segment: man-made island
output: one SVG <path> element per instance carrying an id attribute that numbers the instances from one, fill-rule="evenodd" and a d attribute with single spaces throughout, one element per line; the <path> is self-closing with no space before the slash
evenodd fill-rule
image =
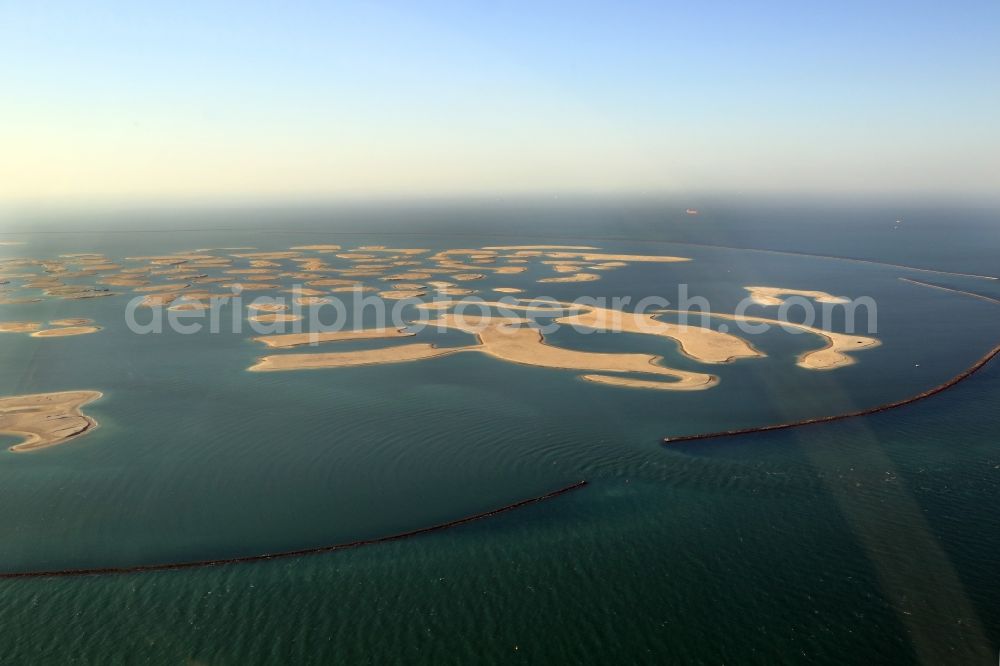
<path id="1" fill-rule="evenodd" d="M 0 434 L 23 437 L 24 441 L 9 447 L 13 452 L 27 452 L 62 444 L 95 429 L 99 425 L 95 419 L 82 413 L 81 407 L 102 397 L 102 392 L 85 390 L 48 393 L 0 398 Z"/>

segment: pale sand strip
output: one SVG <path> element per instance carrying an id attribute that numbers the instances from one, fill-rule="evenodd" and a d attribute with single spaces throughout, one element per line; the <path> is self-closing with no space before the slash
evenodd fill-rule
<path id="1" fill-rule="evenodd" d="M 880 346 L 881 342 L 875 338 L 832 332 L 810 326 L 761 317 L 718 313 L 713 312 L 708 316 L 750 323 L 763 323 L 775 326 L 798 329 L 821 337 L 826 341 L 826 345 L 822 348 L 801 353 L 797 359 L 797 366 L 813 370 L 830 370 L 854 364 L 857 360 L 847 354 Z M 700 315 L 700 312 L 687 312 L 675 310 L 662 310 L 662 313 Z"/>
<path id="2" fill-rule="evenodd" d="M 260 358 L 257 364 L 250 367 L 250 371 L 272 371 L 344 367 L 413 361 L 466 351 L 478 351 L 504 361 L 552 369 L 642 373 L 672 377 L 675 381 L 665 382 L 657 389 L 690 390 L 709 388 L 718 382 L 718 378 L 711 375 L 668 368 L 657 364 L 661 357 L 644 354 L 614 354 L 576 351 L 547 345 L 539 331 L 518 326 L 528 320 L 514 317 L 507 318 L 462 316 L 446 313 L 427 324 L 455 329 L 478 336 L 479 344 L 452 348 L 438 348 L 426 343 L 418 343 L 380 349 L 335 353 L 271 355 Z"/>
<path id="3" fill-rule="evenodd" d="M 293 314 L 275 313 L 252 316 L 248 318 L 251 321 L 259 323 L 271 323 L 294 322 L 302 320 L 302 316 Z"/>
<path id="4" fill-rule="evenodd" d="M 537 280 L 540 283 L 562 283 L 597 281 L 601 277 L 599 275 L 591 273 L 581 273 L 583 272 L 561 277 L 550 277 Z"/>
<path id="5" fill-rule="evenodd" d="M 85 326 L 93 323 L 93 320 L 85 318 L 68 318 L 66 319 L 59 319 L 50 321 L 49 324 L 53 326 Z"/>
<path id="6" fill-rule="evenodd" d="M 464 310 L 470 310 L 474 313 L 481 312 L 483 308 L 493 307 L 510 311 L 538 312 L 553 315 L 568 311 L 589 309 L 589 306 L 575 306 L 570 304 L 554 301 L 538 301 L 538 305 L 530 305 L 531 299 L 518 299 L 514 302 L 508 303 L 497 301 L 481 301 L 469 299 L 471 300 L 460 300 L 438 301 L 416 304 L 416 308 L 430 310 L 445 310 L 462 305 Z M 519 303 L 529 303 L 529 305 L 523 305 Z"/>
<path id="7" fill-rule="evenodd" d="M 674 340 L 679 344 L 681 352 L 692 359 L 706 363 L 726 363 L 741 358 L 761 357 L 766 356 L 744 339 L 731 334 L 690 324 L 683 325 L 655 320 L 655 315 L 630 313 L 604 308 L 592 307 L 589 311 L 557 318 L 554 323 L 591 328 L 603 331 L 613 331 L 666 337 Z"/>
<path id="8" fill-rule="evenodd" d="M 289 309 L 287 305 L 279 303 L 258 302 L 254 302 L 247 305 L 248 310 L 276 313 L 274 312 L 283 312 Z"/>
<path id="9" fill-rule="evenodd" d="M 102 393 L 95 391 L 68 391 L 0 398 L 0 433 L 23 437 L 24 441 L 10 447 L 10 451 L 23 452 L 57 445 L 97 428 L 97 421 L 81 412 L 81 407 L 101 397 Z"/>
<path id="10" fill-rule="evenodd" d="M 426 295 L 426 291 L 422 290 L 391 290 L 379 292 L 379 297 L 388 300 L 402 300 L 419 298 Z"/>
<path id="11" fill-rule="evenodd" d="M 650 380 L 644 380 L 618 376 L 593 374 L 583 374 L 580 378 L 592 382 L 614 386 L 629 388 L 659 390 L 704 390 L 712 387 L 717 382 L 711 382 L 700 385 L 694 384 L 679 385 L 675 382 L 666 382 Z"/>
<path id="12" fill-rule="evenodd" d="M 248 370 L 257 372 L 347 367 L 417 361 L 474 349 L 470 347 L 438 348 L 426 343 L 415 343 L 380 349 L 333 353 L 287 354 L 263 356 Z"/>
<path id="13" fill-rule="evenodd" d="M 592 246 L 556 245 L 511 245 L 507 246 L 487 246 L 482 249 L 495 251 L 500 250 L 596 250 L 600 248 Z"/>
<path id="14" fill-rule="evenodd" d="M 655 314 L 636 314 L 588 305 L 579 305 L 558 301 L 540 301 L 538 306 L 524 305 L 494 301 L 443 301 L 416 305 L 420 308 L 428 310 L 447 310 L 459 305 L 465 305 L 465 309 L 472 313 L 481 312 L 481 307 L 493 307 L 510 311 L 520 311 L 551 315 L 569 312 L 554 319 L 554 323 L 606 331 L 618 331 L 639 334 L 654 335 L 671 338 L 679 343 L 682 353 L 697 361 L 708 363 L 725 363 L 741 358 L 761 357 L 766 356 L 744 339 L 734 335 L 690 324 L 685 325 L 655 320 Z M 473 321 L 475 314 L 464 314 L 465 320 Z M 531 303 L 525 299 L 520 299 L 517 303 Z M 503 317 L 496 317 L 497 321 L 503 321 Z"/>
<path id="15" fill-rule="evenodd" d="M 416 334 L 403 329 L 385 328 L 379 329 L 349 330 L 343 331 L 285 334 L 262 336 L 254 338 L 255 341 L 261 342 L 269 347 L 277 349 L 285 349 L 300 346 L 329 342 L 374 339 L 381 339 L 412 336 Z"/>
<path id="16" fill-rule="evenodd" d="M 696 388 L 708 388 L 718 382 L 717 378 L 708 374 L 684 371 L 659 365 L 660 356 L 633 353 L 621 354 L 587 352 L 565 349 L 546 344 L 540 332 L 534 329 L 517 327 L 524 319 L 495 317 L 482 318 L 449 314 L 441 314 L 438 320 L 429 322 L 429 326 L 441 325 L 477 335 L 482 345 L 479 350 L 498 359 L 520 364 L 557 369 L 614 372 L 630 372 L 661 375 L 677 379 L 667 385 L 673 390 L 692 390 Z"/>
<path id="17" fill-rule="evenodd" d="M 430 249 L 418 248 L 388 248 L 384 246 L 375 245 L 371 246 L 363 246 L 357 249 L 367 252 L 376 252 L 395 253 L 409 256 L 426 253 Z"/>
<path id="18" fill-rule="evenodd" d="M 544 256 L 555 259 L 580 259 L 586 261 L 603 261 L 642 262 L 661 262 L 665 263 L 674 262 L 684 262 L 691 261 L 691 258 L 663 255 L 643 255 L 615 254 L 584 252 L 545 252 Z M 514 254 L 521 256 L 523 252 L 518 252 Z M 532 256 L 529 254 L 523 254 L 523 256 Z"/>
<path id="19" fill-rule="evenodd" d="M 832 295 L 826 292 L 810 290 L 800 290 L 776 287 L 754 286 L 746 286 L 745 289 L 750 292 L 751 299 L 758 304 L 768 306 L 777 306 L 785 302 L 781 296 L 801 296 L 812 299 L 819 303 L 841 304 L 850 303 L 849 299 Z"/>
<path id="20" fill-rule="evenodd" d="M 7 322 L 0 322 L 0 333 L 30 333 L 39 330 L 42 324 L 38 322 L 16 321 L 9 321 Z"/>
<path id="21" fill-rule="evenodd" d="M 63 337 L 90 334 L 98 332 L 102 328 L 95 326 L 73 326 L 53 329 L 44 329 L 31 333 L 31 337 L 38 338 Z"/>

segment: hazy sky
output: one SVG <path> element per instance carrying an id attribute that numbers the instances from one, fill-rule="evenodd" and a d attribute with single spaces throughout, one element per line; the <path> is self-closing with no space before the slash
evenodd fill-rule
<path id="1" fill-rule="evenodd" d="M 981 2 L 711 2 L 363 2 L 53 2 L 16 0 L 0 3 L 0 200 L 94 197 L 287 196 L 583 191 L 590 192 L 753 191 L 872 191 L 986 194 L 1000 190 L 1000 1 Z"/>

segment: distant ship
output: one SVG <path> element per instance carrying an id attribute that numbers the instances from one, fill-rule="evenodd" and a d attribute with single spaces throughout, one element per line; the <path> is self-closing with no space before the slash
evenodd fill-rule
<path id="1" fill-rule="evenodd" d="M 693 208 L 687 208 L 686 211 L 685 211 L 687 215 L 692 215 L 692 216 L 700 214 L 698 210 Z"/>

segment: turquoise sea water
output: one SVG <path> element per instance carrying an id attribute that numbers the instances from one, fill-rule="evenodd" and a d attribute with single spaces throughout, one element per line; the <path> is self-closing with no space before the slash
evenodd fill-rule
<path id="1" fill-rule="evenodd" d="M 610 270 L 596 283 L 539 285 L 537 270 L 470 283 L 475 289 L 519 285 L 535 296 L 675 296 L 682 281 L 719 311 L 733 311 L 747 284 L 771 284 L 875 299 L 880 347 L 858 354 L 858 364 L 823 374 L 796 368 L 795 355 L 820 343 L 777 331 L 752 339 L 769 357 L 710 367 L 685 359 L 669 341 L 624 334 L 553 334 L 549 342 L 580 350 L 659 353 L 667 365 L 719 374 L 719 387 L 696 393 L 645 392 L 592 385 L 567 372 L 513 365 L 472 353 L 401 365 L 289 373 L 246 373 L 262 349 L 243 334 L 134 335 L 123 325 L 123 298 L 0 305 L 0 320 L 94 317 L 105 330 L 90 336 L 42 341 L 11 334 L 0 337 L 0 395 L 84 388 L 102 390 L 106 398 L 88 407 L 102 427 L 76 442 L 30 455 L 0 455 L 0 570 L 13 571 L 146 564 L 250 555 L 382 536 L 476 514 L 586 478 L 590 485 L 558 498 L 444 532 L 349 551 L 269 562 L 147 574 L 0 581 L 0 662 L 65 663 L 471 662 L 886 663 L 993 663 L 1000 640 L 1000 531 L 995 508 L 1000 479 L 1000 374 L 995 363 L 949 392 L 892 412 L 794 431 L 664 447 L 661 437 L 758 425 L 859 409 L 916 394 L 957 374 L 997 343 L 1000 305 L 900 281 L 903 276 L 996 296 L 996 281 L 831 259 L 713 247 L 719 245 L 833 255 L 969 273 L 995 274 L 1000 245 L 995 212 L 786 206 L 747 208 L 726 201 L 692 219 L 651 205 L 469 205 L 250 211 L 83 213 L 13 220 L 2 239 L 28 241 L 24 246 L 0 247 L 0 257 L 102 251 L 112 258 L 242 244 L 265 250 L 322 242 L 436 248 L 546 242 L 594 244 L 609 252 L 678 254 L 693 262 Z M 446 343 L 427 331 L 417 339 Z"/>

